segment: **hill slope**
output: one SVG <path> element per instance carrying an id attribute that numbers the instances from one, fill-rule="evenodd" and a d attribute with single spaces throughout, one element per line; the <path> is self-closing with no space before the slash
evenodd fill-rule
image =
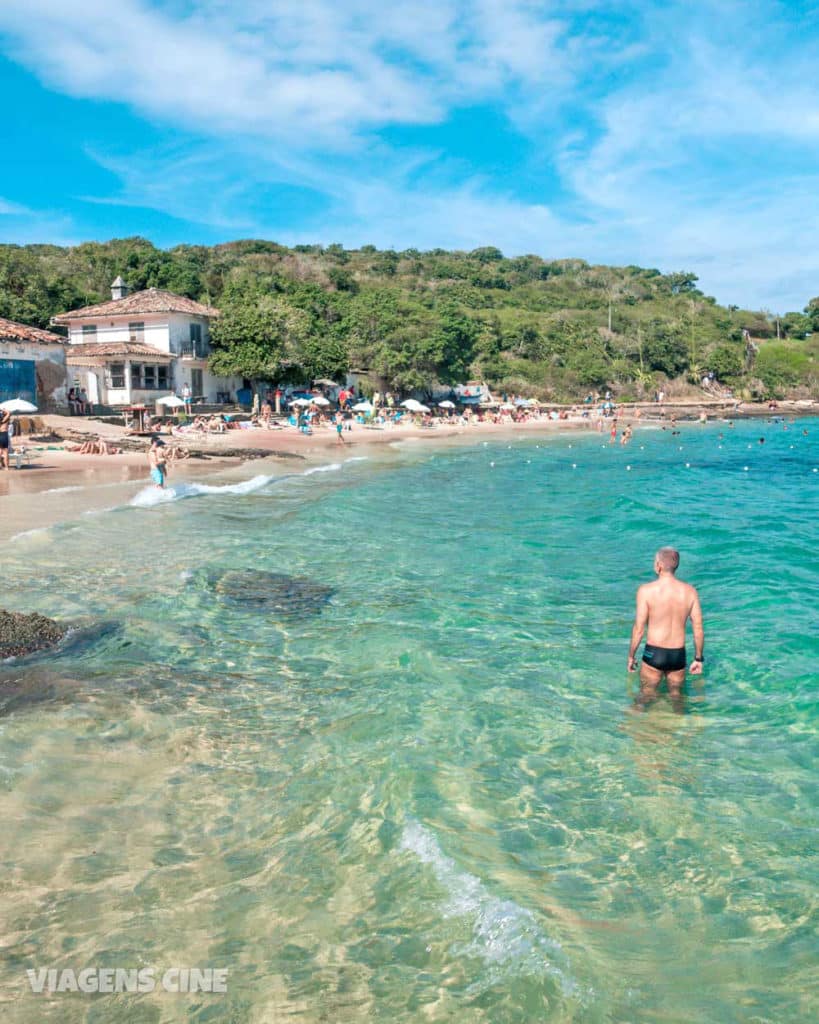
<path id="1" fill-rule="evenodd" d="M 219 307 L 224 314 L 214 332 L 216 368 L 275 379 L 338 375 L 351 366 L 367 368 L 389 386 L 409 388 L 480 377 L 512 391 L 522 390 L 548 398 L 576 398 L 592 388 L 612 387 L 623 397 L 644 395 L 670 380 L 696 382 L 710 370 L 727 386 L 758 394 L 819 394 L 819 332 L 819 300 L 812 300 L 805 314 L 790 313 L 778 324 L 784 339 L 776 341 L 777 324 L 765 313 L 722 307 L 698 289 L 696 275 L 639 268 L 593 266 L 580 259 L 548 260 L 532 255 L 509 259 L 490 246 L 469 252 L 345 250 L 339 245 L 286 247 L 258 239 L 213 246 L 181 246 L 162 251 L 140 237 L 68 247 L 0 245 L 0 316 L 44 327 L 56 312 L 108 299 L 110 282 L 120 273 L 134 290 L 156 285 Z"/>

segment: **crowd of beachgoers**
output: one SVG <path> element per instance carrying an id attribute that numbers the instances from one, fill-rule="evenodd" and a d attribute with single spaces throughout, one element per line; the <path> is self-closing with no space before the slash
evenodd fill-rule
<path id="1" fill-rule="evenodd" d="M 295 392 L 288 396 L 279 390 L 256 397 L 251 414 L 219 413 L 194 415 L 190 408 L 152 424 L 154 429 L 166 428 L 178 436 L 225 432 L 229 430 L 256 430 L 295 431 L 306 436 L 325 429 L 334 429 L 340 438 L 357 428 L 374 429 L 464 427 L 483 424 L 511 426 L 539 421 L 599 420 L 617 417 L 617 408 L 610 396 L 589 395 L 583 404 L 558 409 L 515 394 L 502 394 L 499 399 L 476 404 L 459 401 L 457 393 L 429 405 L 412 398 L 401 401 L 391 392 L 374 392 L 369 398 L 352 388 L 343 388 L 333 397 L 318 389 L 314 392 Z"/>

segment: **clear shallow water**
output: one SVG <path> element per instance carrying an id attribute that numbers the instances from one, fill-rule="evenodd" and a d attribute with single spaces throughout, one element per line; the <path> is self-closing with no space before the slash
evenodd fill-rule
<path id="1" fill-rule="evenodd" d="M 154 490 L 122 508 L 21 539 L 5 551 L 6 587 L 16 606 L 111 628 L 76 641 L 57 657 L 4 666 L 0 693 L 0 1010 L 4 1021 L 367 1021 L 798 1022 L 816 1018 L 817 597 L 816 518 L 819 472 L 819 422 L 688 428 L 681 437 L 640 430 L 629 447 L 611 449 L 598 435 L 472 445 L 435 452 L 417 445 L 319 473 L 183 489 L 179 499 L 157 503 Z M 649 576 L 653 551 L 667 542 L 682 549 L 681 575 L 699 586 L 707 622 L 707 672 L 680 716 L 664 701 L 636 715 L 625 666 L 635 587 Z M 31 995 L 25 968 L 210 966 L 230 969 L 227 995 Z M 293 619 L 232 600 L 213 585 L 226 570 L 290 573 L 334 588 L 321 613 Z"/>

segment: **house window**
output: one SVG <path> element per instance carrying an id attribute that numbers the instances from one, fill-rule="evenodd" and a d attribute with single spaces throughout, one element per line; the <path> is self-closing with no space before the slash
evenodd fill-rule
<path id="1" fill-rule="evenodd" d="M 129 330 L 129 340 L 132 342 L 144 343 L 144 336 L 145 326 L 144 322 L 129 322 L 128 328 Z"/>
<path id="2" fill-rule="evenodd" d="M 112 389 L 125 389 L 125 367 L 124 363 L 118 363 L 116 364 L 111 364 L 110 370 L 111 380 L 111 384 L 110 385 Z"/>
<path id="3" fill-rule="evenodd" d="M 161 390 L 166 390 L 169 388 L 168 365 L 157 366 L 157 387 Z"/>
<path id="4" fill-rule="evenodd" d="M 144 389 L 152 389 L 156 387 L 156 367 L 147 365 L 144 368 Z"/>
<path id="5" fill-rule="evenodd" d="M 198 323 L 189 323 L 190 339 L 190 352 L 196 358 L 204 358 L 205 354 L 205 350 L 202 338 L 202 325 Z"/>
<path id="6" fill-rule="evenodd" d="M 132 363 L 130 368 L 131 386 L 133 388 L 141 388 L 141 376 L 142 368 L 140 364 Z"/>
<path id="7" fill-rule="evenodd" d="M 82 329 L 83 341 L 95 341 L 97 333 L 97 326 L 94 324 L 83 324 Z"/>

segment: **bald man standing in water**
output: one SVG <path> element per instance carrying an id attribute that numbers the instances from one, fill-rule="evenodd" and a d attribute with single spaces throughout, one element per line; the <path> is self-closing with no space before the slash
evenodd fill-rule
<path id="1" fill-rule="evenodd" d="M 667 680 L 669 695 L 678 700 L 686 675 L 685 633 L 687 621 L 691 619 L 696 654 L 690 668 L 692 674 L 702 673 L 704 637 L 702 614 L 698 594 L 694 587 L 677 579 L 675 575 L 680 559 L 679 553 L 673 548 L 663 547 L 655 555 L 654 570 L 658 577 L 656 581 L 640 586 L 637 591 L 636 612 L 628 658 L 628 671 L 636 671 L 636 652 L 647 627 L 647 635 L 640 672 L 640 703 L 645 703 L 655 698 L 657 689 L 664 676 Z"/>

